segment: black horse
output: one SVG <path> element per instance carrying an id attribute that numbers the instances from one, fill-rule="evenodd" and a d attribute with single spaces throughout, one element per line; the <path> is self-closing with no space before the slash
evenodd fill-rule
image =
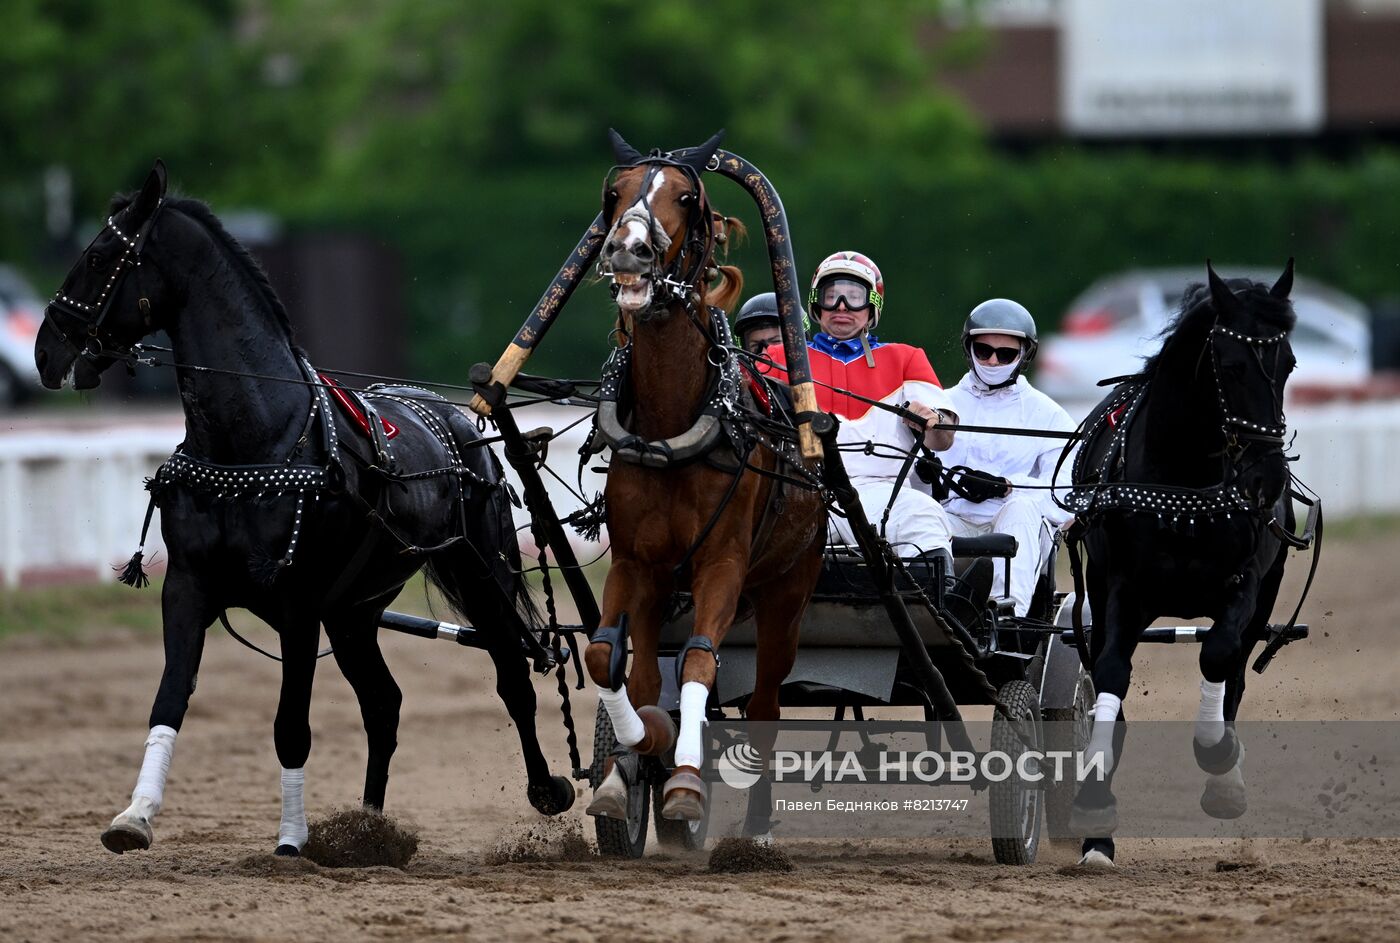
<path id="1" fill-rule="evenodd" d="M 92 388 L 113 363 L 133 361 L 133 345 L 161 328 L 171 336 L 186 424 L 185 440 L 150 482 L 169 556 L 162 597 L 165 665 L 150 718 L 151 731 L 132 803 L 101 836 L 105 846 L 116 853 L 150 847 L 174 741 L 195 686 L 206 630 L 228 607 L 247 608 L 280 635 L 283 676 L 273 735 L 282 771 L 283 811 L 277 854 L 296 855 L 307 837 L 301 787 L 312 736 L 307 718 L 322 623 L 338 664 L 357 695 L 369 743 L 364 806 L 382 810 L 402 696 L 381 654 L 376 634 L 382 612 L 421 567 L 454 608 L 489 636 L 499 693 L 519 731 L 527 768 L 529 801 L 542 813 L 557 814 L 574 800 L 570 781 L 550 774 L 535 733 L 535 701 L 526 649 L 542 656 L 538 617 L 524 585 L 502 469 L 472 424 L 449 404 L 413 387 L 375 387 L 365 426 L 398 427 L 393 439 L 357 432 L 294 343 L 288 316 L 260 268 L 202 202 L 166 196 L 166 169 L 158 161 L 136 196 L 115 199 L 106 225 L 82 255 L 49 306 L 36 342 L 36 362 L 46 387 L 58 388 L 70 373 L 77 388 Z M 123 578 L 143 584 L 139 552 Z"/>
<path id="2" fill-rule="evenodd" d="M 1098 698 L 1089 755 L 1103 754 L 1109 778 L 1086 783 L 1076 798 L 1070 825 L 1084 840 L 1084 863 L 1111 866 L 1117 816 L 1110 775 L 1123 747 L 1126 725 L 1120 702 L 1128 692 L 1132 656 L 1145 628 L 1160 616 L 1214 619 L 1200 651 L 1202 703 L 1193 741 L 1198 766 L 1211 775 L 1200 804 L 1209 815 L 1230 819 L 1243 813 L 1245 804 L 1239 742 L 1232 727 L 1245 686 L 1245 668 L 1252 649 L 1265 637 L 1282 576 L 1293 523 L 1289 466 L 1285 453 L 1284 386 L 1295 363 L 1288 337 L 1296 321 L 1289 298 L 1293 277 L 1293 260 L 1273 287 L 1243 279 L 1222 280 L 1207 264 L 1208 281 L 1187 291 L 1180 315 L 1140 375 L 1124 379 L 1086 419 L 1066 507 L 1078 515 L 1071 541 L 1081 536 L 1087 553 L 1087 594 L 1094 621 L 1087 657 Z"/>

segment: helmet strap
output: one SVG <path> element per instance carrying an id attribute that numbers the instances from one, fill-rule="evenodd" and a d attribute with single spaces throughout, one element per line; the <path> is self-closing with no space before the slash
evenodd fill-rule
<path id="1" fill-rule="evenodd" d="M 872 349 L 869 343 L 868 336 L 868 329 L 862 328 L 858 336 L 864 354 L 864 358 L 868 368 L 873 369 L 876 367 Z"/>

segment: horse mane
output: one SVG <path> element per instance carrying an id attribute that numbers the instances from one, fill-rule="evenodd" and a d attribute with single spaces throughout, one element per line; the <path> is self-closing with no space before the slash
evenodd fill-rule
<path id="1" fill-rule="evenodd" d="M 243 245 L 228 232 L 220 220 L 205 202 L 194 198 L 179 196 L 167 196 L 164 201 L 165 208 L 178 210 L 204 227 L 250 279 L 264 301 L 269 306 L 284 329 L 293 348 L 299 351 L 290 317 L 283 303 L 273 287 L 262 265 Z M 137 193 L 115 195 L 111 203 L 110 213 L 114 215 L 127 207 L 135 198 Z"/>
<path id="2" fill-rule="evenodd" d="M 1163 357 L 1176 339 L 1201 333 L 1217 318 L 1208 285 L 1197 282 L 1189 285 L 1183 294 L 1177 315 L 1159 335 L 1163 342 L 1158 351 L 1145 360 L 1141 374 L 1148 375 L 1155 373 Z M 1270 294 L 1269 285 L 1246 279 L 1227 279 L 1226 284 L 1235 291 L 1237 297 L 1262 326 L 1278 331 L 1291 331 L 1296 324 L 1296 315 L 1288 299 L 1279 299 Z"/>
<path id="3" fill-rule="evenodd" d="M 725 264 L 716 266 L 719 273 L 719 280 L 716 286 L 708 289 L 706 303 L 724 310 L 726 314 L 732 313 L 733 307 L 743 293 L 744 279 L 741 270 L 736 266 Z M 717 231 L 725 233 L 726 237 L 723 244 L 726 259 L 730 247 L 747 236 L 747 229 L 739 219 L 716 214 Z"/>

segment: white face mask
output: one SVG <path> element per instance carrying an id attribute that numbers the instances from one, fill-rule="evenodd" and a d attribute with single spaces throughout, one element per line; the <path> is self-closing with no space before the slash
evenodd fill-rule
<path id="1" fill-rule="evenodd" d="M 993 364 L 989 365 L 980 362 L 973 358 L 972 367 L 977 378 L 986 385 L 993 388 L 1008 381 L 1021 364 L 1021 357 L 1007 365 Z"/>

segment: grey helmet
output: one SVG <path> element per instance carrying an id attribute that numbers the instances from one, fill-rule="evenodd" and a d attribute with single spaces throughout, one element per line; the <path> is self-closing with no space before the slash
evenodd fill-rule
<path id="1" fill-rule="evenodd" d="M 965 320 L 962 332 L 961 342 L 964 353 L 970 358 L 971 337 L 983 334 L 1004 334 L 1022 338 L 1023 356 L 1021 362 L 1023 366 L 1033 360 L 1038 348 L 1038 335 L 1034 318 L 1024 306 L 1010 299 L 994 298 L 983 302 L 975 307 Z"/>
<path id="2" fill-rule="evenodd" d="M 767 321 L 779 322 L 779 313 L 776 295 L 773 291 L 756 295 L 748 299 L 739 310 L 734 323 L 734 331 L 740 334 Z"/>

